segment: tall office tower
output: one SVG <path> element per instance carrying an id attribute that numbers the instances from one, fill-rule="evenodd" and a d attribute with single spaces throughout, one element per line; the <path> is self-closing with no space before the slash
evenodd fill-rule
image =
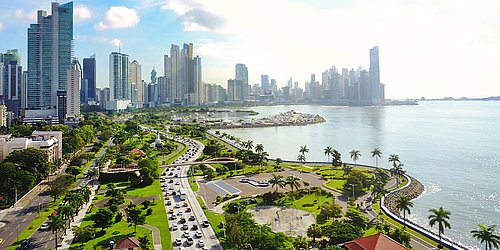
<path id="1" fill-rule="evenodd" d="M 369 67 L 371 94 L 372 104 L 380 104 L 381 102 L 380 87 L 380 77 L 379 56 L 379 50 L 378 46 L 376 46 L 371 49 L 370 50 L 370 69 Z"/>
<path id="2" fill-rule="evenodd" d="M 230 101 L 242 101 L 242 91 L 243 81 L 238 79 L 229 79 L 227 83 L 227 100 Z"/>
<path id="3" fill-rule="evenodd" d="M 102 109 L 106 109 L 106 103 L 111 100 L 111 89 L 109 88 L 104 88 L 100 90 L 99 97 L 99 104 Z"/>
<path id="4" fill-rule="evenodd" d="M 236 64 L 235 69 L 235 79 L 240 80 L 242 83 L 242 93 L 241 100 L 248 100 L 249 93 L 249 87 L 248 80 L 249 82 L 248 75 L 248 69 L 245 64 Z"/>
<path id="5" fill-rule="evenodd" d="M 183 44 L 183 47 L 181 51 L 181 68 L 182 76 L 181 80 L 183 91 L 183 105 L 194 105 L 195 99 L 195 86 L 193 72 L 193 43 Z"/>
<path id="6" fill-rule="evenodd" d="M 345 94 L 347 87 L 348 89 L 349 81 L 349 70 L 345 68 L 342 68 L 342 78 L 340 88 L 340 97 L 341 99 L 345 98 L 346 94 Z"/>
<path id="7" fill-rule="evenodd" d="M 291 90 L 293 87 L 293 80 L 294 79 L 290 78 L 287 83 L 287 85 Z"/>
<path id="8" fill-rule="evenodd" d="M 21 88 L 21 94 L 20 92 L 21 100 L 20 105 L 21 111 L 24 111 L 27 107 L 27 85 L 28 73 L 27 71 L 23 71 L 22 73 Z"/>
<path id="9" fill-rule="evenodd" d="M 66 118 L 71 117 L 76 117 L 80 116 L 80 86 L 81 72 L 79 68 L 77 59 L 74 59 L 71 65 L 70 69 L 67 70 L 67 78 L 66 97 L 67 103 L 66 114 Z"/>
<path id="10" fill-rule="evenodd" d="M 269 77 L 268 75 L 261 75 L 261 87 L 264 92 L 264 93 L 269 92 L 270 88 Z"/>
<path id="11" fill-rule="evenodd" d="M 58 99 L 57 112 L 58 120 L 60 124 L 63 124 L 66 119 L 67 109 L 67 94 L 66 90 L 58 90 L 57 93 L 57 101 Z"/>
<path id="12" fill-rule="evenodd" d="M 169 92 L 171 88 L 168 83 L 169 79 L 163 76 L 161 76 L 157 78 L 158 85 L 157 83 L 158 97 L 158 104 L 168 103 L 170 98 L 169 99 Z"/>
<path id="13" fill-rule="evenodd" d="M 90 101 L 96 101 L 96 62 L 95 55 L 93 55 L 88 58 L 83 58 L 83 77 L 81 90 L 82 94 L 82 98 L 81 102 L 85 104 L 86 104 Z"/>
<path id="14" fill-rule="evenodd" d="M 66 90 L 67 80 L 67 71 L 71 65 L 73 37 L 73 3 L 71 2 L 61 5 L 55 2 L 52 5 L 52 15 L 47 15 L 47 11 L 39 10 L 37 14 L 37 24 L 31 24 L 28 30 L 28 51 L 27 55 L 28 62 L 27 105 L 27 109 L 38 110 L 55 109 L 57 106 L 57 90 Z"/>
<path id="15" fill-rule="evenodd" d="M 205 97 L 202 76 L 202 68 L 201 59 L 197 54 L 197 56 L 193 58 L 193 62 L 192 63 L 193 67 L 191 71 L 193 76 L 193 80 L 192 80 L 194 84 L 195 105 L 198 106 L 205 102 Z"/>
<path id="16" fill-rule="evenodd" d="M 277 84 L 276 79 L 271 79 L 270 84 L 270 90 L 272 90 L 274 92 L 278 91 L 277 90 Z"/>
<path id="17" fill-rule="evenodd" d="M 142 98 L 144 103 L 148 103 L 149 101 L 149 94 L 148 90 L 149 88 L 149 84 L 143 80 L 142 79 L 141 83 L 143 94 Z"/>
<path id="18" fill-rule="evenodd" d="M 373 100 L 372 87 L 370 83 L 370 75 L 368 71 L 364 70 L 363 69 L 360 73 L 359 84 L 359 98 L 361 103 L 358 104 L 365 105 L 369 105 L 373 104 Z"/>
<path id="19" fill-rule="evenodd" d="M 149 83 L 153 84 L 156 84 L 157 78 L 157 73 L 154 67 L 153 68 L 150 75 L 150 80 L 151 82 Z"/>
<path id="20" fill-rule="evenodd" d="M 180 49 L 178 45 L 172 44 L 170 51 L 170 56 L 166 55 L 164 57 L 164 73 L 165 77 L 170 84 L 171 88 L 169 92 L 170 99 L 167 101 L 175 105 L 181 105 L 183 101 L 184 93 L 182 81 L 182 70 L 181 57 L 181 53 Z"/>
<path id="21" fill-rule="evenodd" d="M 129 60 L 128 55 L 117 52 L 112 52 L 109 57 L 109 83 L 111 93 L 110 100 L 131 100 L 130 86 L 129 79 Z"/>
<path id="22" fill-rule="evenodd" d="M 6 105 L 6 112 L 12 112 L 16 118 L 19 114 L 19 111 L 21 107 L 22 91 L 22 79 L 23 73 L 20 58 L 17 49 L 13 50 L 7 50 L 7 53 L 0 53 L 0 103 Z"/>
<path id="23" fill-rule="evenodd" d="M 132 103 L 143 102 L 143 90 L 141 89 L 142 85 L 142 77 L 141 64 L 137 61 L 135 60 L 130 63 L 129 68 L 129 82 L 132 86 L 133 83 L 134 87 L 135 94 L 134 92 L 134 98 L 131 98 Z"/>

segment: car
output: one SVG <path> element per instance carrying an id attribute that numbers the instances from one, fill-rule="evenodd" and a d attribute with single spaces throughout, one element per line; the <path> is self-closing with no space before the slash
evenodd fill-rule
<path id="1" fill-rule="evenodd" d="M 184 202 L 183 205 L 183 207 L 188 207 L 188 203 L 186 202 Z"/>
<path id="2" fill-rule="evenodd" d="M 187 237 L 185 238 L 189 237 L 189 232 L 188 231 L 184 231 L 183 236 L 183 237 Z"/>
<path id="3" fill-rule="evenodd" d="M 202 222 L 202 226 L 205 227 L 209 227 L 210 225 L 209 221 L 207 220 L 206 220 Z"/>
<path id="4" fill-rule="evenodd" d="M 169 209 L 168 213 L 171 214 L 175 213 L 174 212 L 174 210 L 173 209 Z"/>
<path id="5" fill-rule="evenodd" d="M 169 183 L 173 183 L 173 180 L 171 179 L 167 182 Z"/>
<path id="6" fill-rule="evenodd" d="M 169 172 L 169 174 L 167 175 L 172 176 L 173 174 L 173 172 Z"/>
<path id="7" fill-rule="evenodd" d="M 178 177 L 178 174 L 175 174 L 174 177 Z"/>
<path id="8" fill-rule="evenodd" d="M 188 207 L 187 209 L 186 207 L 186 212 L 191 212 L 192 211 L 190 207 Z"/>
<path id="9" fill-rule="evenodd" d="M 191 230 L 198 230 L 198 225 L 194 224 L 193 226 L 192 224 Z"/>
<path id="10" fill-rule="evenodd" d="M 183 247 L 179 247 L 175 248 L 175 250 L 185 250 L 185 248 Z M 208 250 L 208 249 L 207 248 L 207 250 Z"/>
<path id="11" fill-rule="evenodd" d="M 19 249 L 25 250 L 30 249 L 31 245 L 32 247 L 32 241 L 30 239 L 26 239 L 22 241 L 20 246 Z"/>
<path id="12" fill-rule="evenodd" d="M 197 231 L 194 236 L 197 238 L 201 238 L 203 236 L 201 231 Z"/>
<path id="13" fill-rule="evenodd" d="M 191 215 L 189 218 L 190 221 L 194 221 L 196 219 L 194 215 Z"/>
<path id="14" fill-rule="evenodd" d="M 174 205 L 174 208 L 180 208 L 180 205 L 178 203 Z"/>
<path id="15" fill-rule="evenodd" d="M 180 167 L 177 167 L 177 170 L 180 170 Z"/>
<path id="16" fill-rule="evenodd" d="M 174 220 L 178 217 L 174 214 L 172 214 L 170 218 L 172 220 Z"/>
<path id="17" fill-rule="evenodd" d="M 202 247 L 201 250 L 210 250 L 206 247 Z"/>
<path id="18" fill-rule="evenodd" d="M 183 213 L 180 209 L 177 213 L 177 216 L 182 216 L 183 214 Z"/>
<path id="19" fill-rule="evenodd" d="M 43 223 L 40 227 L 39 229 L 42 231 L 45 231 L 49 229 L 49 224 L 47 223 Z"/>
<path id="20" fill-rule="evenodd" d="M 183 224 L 181 228 L 183 230 L 188 230 L 189 228 L 188 224 Z"/>
<path id="21" fill-rule="evenodd" d="M 175 185 L 180 185 L 180 182 L 176 182 Z"/>
<path id="22" fill-rule="evenodd" d="M 192 237 L 187 237 L 186 243 L 188 244 L 186 245 L 190 245 L 189 246 L 194 244 L 194 241 Z"/>
<path id="23" fill-rule="evenodd" d="M 186 223 L 186 219 L 183 217 L 181 218 L 180 218 L 179 222 L 182 223 Z"/>
<path id="24" fill-rule="evenodd" d="M 171 200 L 167 200 L 166 205 L 168 206 L 172 204 Z"/>
<path id="25" fill-rule="evenodd" d="M 200 247 L 204 247 L 205 245 L 204 241 L 200 239 L 198 242 L 198 246 Z"/>
<path id="26" fill-rule="evenodd" d="M 182 245 L 182 240 L 180 238 L 176 238 L 174 243 L 176 243 L 174 244 L 178 246 Z"/>
<path id="27" fill-rule="evenodd" d="M 172 231 L 174 231 L 178 229 L 178 228 L 177 224 L 173 224 L 171 228 Z"/>

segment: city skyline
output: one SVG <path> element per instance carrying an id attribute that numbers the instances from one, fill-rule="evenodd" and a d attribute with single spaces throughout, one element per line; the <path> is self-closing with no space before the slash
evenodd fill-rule
<path id="1" fill-rule="evenodd" d="M 163 55 L 169 54 L 170 44 L 194 43 L 194 53 L 203 58 L 203 81 L 225 85 L 228 78 L 234 78 L 234 65 L 241 63 L 248 67 L 248 85 L 260 83 L 260 75 L 271 75 L 281 88 L 291 76 L 302 88 L 311 74 L 321 75 L 321 70 L 333 66 L 355 69 L 359 66 L 366 68 L 370 66 L 366 54 L 370 47 L 377 46 L 381 47 L 380 68 L 380 81 L 388 86 L 386 98 L 464 96 L 472 97 L 498 95 L 500 88 L 496 83 L 495 69 L 500 59 L 498 45 L 493 42 L 500 38 L 493 32 L 499 24 L 494 17 L 494 10 L 498 8 L 498 3 L 484 0 L 481 5 L 459 1 L 453 3 L 435 2 L 403 3 L 392 1 L 375 2 L 361 1 L 329 3 L 324 1 L 292 2 L 281 0 L 270 3 L 248 3 L 237 1 L 226 2 L 208 1 L 158 1 L 154 0 L 134 1 L 74 1 L 75 56 L 81 59 L 96 53 L 97 73 L 96 87 L 108 87 L 108 56 L 120 43 L 122 52 L 141 62 L 143 70 L 142 79 L 148 81 L 148 74 L 154 65 L 162 77 Z M 27 68 L 27 45 L 26 30 L 36 19 L 35 11 L 39 9 L 50 11 L 50 1 L 37 1 L 29 0 L 22 3 L 0 3 L 0 13 L 6 18 L 0 19 L 0 33 L 5 39 L 0 50 L 19 49 L 23 68 Z M 251 18 L 257 11 L 259 18 Z"/>

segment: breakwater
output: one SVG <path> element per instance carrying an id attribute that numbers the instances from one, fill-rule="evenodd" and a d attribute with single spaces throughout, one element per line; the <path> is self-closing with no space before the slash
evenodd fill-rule
<path id="1" fill-rule="evenodd" d="M 209 124 L 209 127 L 215 129 L 223 129 L 246 128 L 266 127 L 289 126 L 302 126 L 326 122 L 325 118 L 318 115 L 301 113 L 291 110 L 289 111 L 283 112 L 273 116 L 250 121 L 230 122 L 221 122 Z"/>
<path id="2" fill-rule="evenodd" d="M 399 189 L 396 191 L 389 194 L 385 197 L 384 204 L 391 212 L 397 215 L 399 215 L 398 209 L 396 208 L 397 202 L 398 199 L 403 196 L 407 196 L 412 200 L 418 197 L 424 192 L 424 185 L 414 178 L 410 176 L 407 176 L 411 179 L 410 184 L 403 188 Z"/>

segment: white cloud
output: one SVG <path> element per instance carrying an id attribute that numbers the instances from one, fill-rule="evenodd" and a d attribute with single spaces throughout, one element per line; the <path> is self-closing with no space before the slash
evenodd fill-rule
<path id="1" fill-rule="evenodd" d="M 36 21 L 37 17 L 36 9 L 30 12 L 26 12 L 22 9 L 16 9 L 14 13 L 14 16 L 16 19 L 30 21 Z"/>
<path id="2" fill-rule="evenodd" d="M 5 25 L 4 24 L 0 22 L 0 32 L 4 30 L 5 29 Z"/>
<path id="3" fill-rule="evenodd" d="M 136 11 L 133 9 L 122 6 L 112 6 L 106 13 L 104 20 L 95 25 L 97 30 L 117 29 L 121 29 L 135 27 L 139 22 L 139 17 Z"/>
<path id="4" fill-rule="evenodd" d="M 115 39 L 117 38 L 113 39 L 109 42 L 114 46 L 117 47 L 121 46 L 121 42 L 122 43 L 120 39 Z"/>
<path id="5" fill-rule="evenodd" d="M 178 15 L 180 20 L 184 26 L 184 31 L 218 31 L 224 27 L 226 22 L 223 16 L 218 15 L 213 12 L 206 9 L 202 4 L 197 2 L 194 0 L 170 0 L 161 7 L 161 9 L 166 10 L 172 10 Z"/>
<path id="6" fill-rule="evenodd" d="M 186 31 L 214 31 L 227 35 L 220 39 L 195 43 L 195 51 L 212 63 L 204 63 L 204 79 L 223 83 L 234 75 L 234 63 L 246 63 L 249 68 L 250 84 L 260 82 L 260 74 L 268 74 L 282 85 L 291 77 L 303 84 L 313 72 L 320 79 L 321 72 L 332 66 L 351 69 L 360 66 L 369 69 L 369 49 L 374 46 L 380 46 L 381 79 L 386 85 L 387 98 L 452 95 L 457 96 L 465 95 L 472 96 L 500 93 L 500 87 L 495 83 L 500 62 L 500 35 L 496 32 L 500 27 L 500 22 L 494 21 L 500 6 L 500 2 L 495 0 L 483 0 L 480 5 L 466 0 L 444 1 L 355 0 L 344 5 L 323 7 L 313 6 L 308 2 L 303 3 L 284 0 L 202 0 L 171 0 L 161 8 L 174 11 L 182 22 Z M 216 25 L 208 29 L 200 19 L 189 19 L 187 14 L 197 8 L 228 21 L 221 25 Z M 219 75 L 220 67 L 225 67 L 227 75 Z"/>
<path id="7" fill-rule="evenodd" d="M 92 13 L 91 10 L 85 5 L 79 4 L 75 6 L 73 12 L 74 17 L 74 21 L 77 22 L 88 20 L 92 17 Z"/>

